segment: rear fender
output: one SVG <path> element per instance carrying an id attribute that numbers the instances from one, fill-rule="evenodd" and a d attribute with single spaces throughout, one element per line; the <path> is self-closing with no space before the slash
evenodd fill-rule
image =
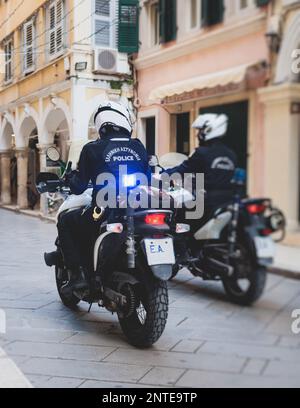
<path id="1" fill-rule="evenodd" d="M 247 246 L 248 250 L 253 261 L 257 264 L 261 266 L 267 266 L 273 263 L 273 258 L 261 258 L 257 256 L 257 252 L 255 242 L 255 237 L 259 236 L 256 226 L 249 226 L 244 228 L 243 234 L 245 238 L 245 242 Z"/>
<path id="2" fill-rule="evenodd" d="M 172 277 L 173 269 L 173 265 L 157 265 L 153 266 L 150 266 L 150 268 L 154 276 L 158 279 L 163 281 L 167 281 Z"/>

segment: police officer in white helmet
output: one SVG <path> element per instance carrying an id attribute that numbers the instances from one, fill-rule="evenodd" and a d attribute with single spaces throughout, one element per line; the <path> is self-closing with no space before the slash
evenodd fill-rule
<path id="1" fill-rule="evenodd" d="M 78 169 L 67 175 L 67 181 L 72 193 L 78 195 L 83 193 L 91 182 L 93 186 L 93 193 L 92 206 L 83 210 L 72 211 L 61 216 L 58 223 L 59 240 L 62 247 L 66 265 L 71 273 L 71 280 L 63 290 L 71 292 L 75 289 L 85 289 L 87 285 L 87 274 L 92 268 L 91 262 L 93 258 L 91 251 L 99 231 L 99 223 L 93 219 L 93 213 L 97 207 L 96 198 L 97 194 L 103 186 L 99 186 L 96 181 L 99 175 L 105 173 L 113 174 L 118 179 L 119 166 L 131 164 L 136 172 L 149 174 L 148 156 L 143 144 L 137 139 L 131 138 L 133 125 L 130 111 L 127 107 L 117 102 L 108 101 L 100 105 L 95 115 L 94 121 L 99 137 L 96 141 L 87 144 L 83 147 L 78 165 Z M 108 208 L 103 217 L 107 216 Z M 102 216 L 101 222 L 105 221 Z"/>
<path id="2" fill-rule="evenodd" d="M 237 163 L 237 158 L 235 153 L 223 143 L 223 139 L 226 135 L 228 127 L 228 116 L 224 114 L 203 114 L 198 117 L 191 127 L 198 130 L 199 147 L 195 151 L 191 157 L 180 165 L 172 169 L 167 170 L 168 174 L 178 173 L 182 175 L 188 173 L 204 173 L 206 195 L 205 202 L 205 215 L 209 214 L 213 208 L 224 203 L 232 198 L 232 185 L 231 181 L 233 177 Z"/>

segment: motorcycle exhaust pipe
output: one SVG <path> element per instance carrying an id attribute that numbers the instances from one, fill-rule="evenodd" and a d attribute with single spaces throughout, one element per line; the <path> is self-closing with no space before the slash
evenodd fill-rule
<path id="1" fill-rule="evenodd" d="M 44 253 L 44 257 L 45 263 L 48 267 L 58 266 L 61 265 L 62 262 L 61 255 L 59 251 L 53 251 L 55 252 L 48 253 Z"/>
<path id="2" fill-rule="evenodd" d="M 234 272 L 234 268 L 230 265 L 224 263 L 215 259 L 211 258 L 207 258 L 205 263 L 205 267 L 210 271 L 208 272 L 213 272 L 221 276 L 232 276 Z"/>

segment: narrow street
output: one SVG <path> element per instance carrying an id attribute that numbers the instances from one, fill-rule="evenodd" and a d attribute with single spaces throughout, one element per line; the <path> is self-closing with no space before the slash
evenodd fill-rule
<path id="1" fill-rule="evenodd" d="M 0 346 L 18 366 L 34 387 L 137 387 L 141 386 L 196 387 L 300 387 L 300 335 L 293 334 L 291 329 L 292 319 L 291 314 L 294 309 L 300 309 L 300 281 L 292 280 L 269 274 L 267 290 L 262 299 L 252 308 L 244 308 L 230 304 L 226 299 L 221 285 L 217 283 L 205 283 L 187 273 L 181 273 L 177 279 L 170 284 L 170 310 L 167 328 L 159 342 L 151 350 L 137 350 L 127 344 L 122 334 L 116 317 L 94 306 L 88 315 L 87 305 L 81 304 L 77 312 L 68 310 L 60 303 L 56 291 L 53 272 L 43 264 L 43 252 L 52 249 L 56 234 L 56 225 L 0 209 L 0 308 L 6 312 L 7 324 L 7 334 L 0 334 Z"/>

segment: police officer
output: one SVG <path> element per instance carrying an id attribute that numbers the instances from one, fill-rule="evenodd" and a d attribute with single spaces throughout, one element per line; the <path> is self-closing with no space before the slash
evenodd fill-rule
<path id="1" fill-rule="evenodd" d="M 198 130 L 198 137 L 200 145 L 190 158 L 177 167 L 165 171 L 170 175 L 177 173 L 182 175 L 188 173 L 204 173 L 205 189 L 206 193 L 205 198 L 205 217 L 217 206 L 221 205 L 232 198 L 232 181 L 237 163 L 236 154 L 221 141 L 226 134 L 228 127 L 228 116 L 224 114 L 203 114 L 198 117 L 191 127 Z"/>
<path id="2" fill-rule="evenodd" d="M 96 201 L 97 195 L 102 186 L 97 186 L 97 177 L 103 173 L 109 173 L 117 177 L 121 165 L 130 165 L 136 172 L 148 174 L 149 170 L 147 153 L 142 143 L 137 139 L 132 139 L 132 125 L 131 114 L 127 108 L 116 102 L 107 102 L 100 106 L 94 118 L 95 126 L 99 135 L 99 139 L 85 145 L 81 153 L 78 165 L 78 169 L 67 176 L 67 182 L 73 194 L 82 194 L 88 187 L 89 183 L 92 183 L 93 189 L 92 207 L 73 211 L 62 215 L 58 223 L 59 240 L 62 247 L 66 266 L 71 272 L 71 278 L 67 288 L 78 289 L 85 289 L 87 285 L 86 276 L 87 269 L 92 267 L 94 243 L 99 233 L 99 223 L 94 221 L 93 214 L 97 205 Z M 110 210 L 106 208 L 105 214 L 101 219 L 101 223 L 108 215 Z"/>

